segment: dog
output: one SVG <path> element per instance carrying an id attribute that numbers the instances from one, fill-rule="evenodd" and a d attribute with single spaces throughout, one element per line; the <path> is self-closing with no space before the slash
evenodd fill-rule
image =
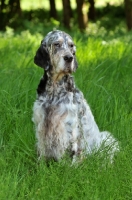
<path id="1" fill-rule="evenodd" d="M 76 88 L 72 74 L 78 68 L 78 64 L 76 58 L 76 47 L 70 35 L 60 30 L 56 30 L 48 33 L 41 43 L 38 49 L 34 58 L 34 63 L 40 67 L 44 69 L 44 74 L 39 83 L 37 90 L 37 98 L 34 104 L 33 109 L 33 121 L 35 124 L 36 129 L 37 147 L 39 158 L 43 157 L 47 160 L 53 159 L 56 161 L 60 160 L 67 152 L 72 158 L 73 162 L 76 162 L 77 159 L 81 159 L 87 155 L 100 150 L 108 148 L 108 154 L 112 160 L 115 153 L 119 148 L 118 143 L 114 137 L 108 131 L 100 132 L 100 131 L 95 121 L 92 113 L 89 106 L 84 97 L 82 92 Z"/>

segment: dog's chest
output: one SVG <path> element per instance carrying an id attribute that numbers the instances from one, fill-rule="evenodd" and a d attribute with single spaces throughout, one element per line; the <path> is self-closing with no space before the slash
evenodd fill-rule
<path id="1" fill-rule="evenodd" d="M 56 84 L 52 83 L 52 85 L 48 85 L 47 89 L 46 87 L 46 92 L 44 93 L 46 106 L 48 108 L 52 107 L 56 108 L 57 111 L 64 112 L 71 111 L 71 112 L 73 111 L 74 112 L 76 106 L 74 100 L 74 93 L 71 91 L 67 91 L 66 85 L 67 86 L 64 82 L 60 84 Z"/>
<path id="2" fill-rule="evenodd" d="M 62 154 L 63 154 L 66 149 L 71 149 L 71 147 L 74 152 L 75 151 L 77 147 L 77 143 L 79 136 L 79 118 L 78 116 L 80 99 L 79 101 L 80 92 L 75 88 L 73 80 L 70 78 L 65 80 L 65 79 L 58 83 L 55 83 L 48 81 L 44 92 L 39 97 L 38 95 L 38 99 L 35 104 L 34 109 L 34 121 L 36 121 L 38 125 L 38 129 L 42 130 L 43 140 L 44 142 L 45 140 L 45 154 L 47 154 L 50 158 L 50 156 L 56 158 Z M 38 118 L 38 114 L 39 112 L 39 116 Z"/>
<path id="3" fill-rule="evenodd" d="M 44 116 L 45 136 L 47 144 L 46 147 L 47 151 L 51 153 L 52 154 L 57 151 L 57 152 L 61 150 L 58 149 L 60 148 L 64 150 L 70 147 L 71 146 L 71 142 L 69 141 L 73 141 L 73 138 L 77 138 L 77 136 L 73 135 L 73 130 L 76 126 L 78 124 L 77 121 L 77 106 L 74 101 L 74 92 L 68 91 L 67 90 L 64 83 L 60 84 L 53 85 L 53 84 L 49 86 L 48 87 L 43 95 L 43 101 L 42 106 L 45 117 Z"/>
<path id="4" fill-rule="evenodd" d="M 77 111 L 78 113 L 77 105 L 75 102 L 75 94 L 73 86 L 68 83 L 70 82 L 66 81 L 67 82 L 61 81 L 63 82 L 57 83 L 49 82 L 46 87 L 46 90 L 43 95 L 44 99 L 43 103 L 43 107 L 45 115 L 45 122 L 48 124 L 46 125 L 51 124 L 56 130 L 59 126 L 59 128 L 65 130 L 70 133 L 75 125 L 77 121 Z M 70 91 L 68 91 L 68 88 L 70 88 Z M 50 118 L 50 123 L 49 121 Z M 55 131 L 50 131 L 53 132 Z"/>
<path id="5" fill-rule="evenodd" d="M 80 109 L 80 99 L 81 95 L 79 91 L 76 88 L 74 82 L 73 77 L 69 76 L 65 77 L 61 80 L 62 81 L 55 83 L 50 78 L 47 82 L 44 93 L 38 97 L 38 101 L 40 105 L 41 104 L 44 115 L 45 121 L 51 119 L 60 119 L 56 122 L 58 123 L 60 124 L 61 123 L 65 125 L 63 126 L 67 126 L 67 124 L 71 124 L 71 128 L 75 122 L 76 121 L 78 120 L 78 113 L 82 112 Z M 49 123 L 49 122 L 50 121 L 46 122 Z"/>
<path id="6" fill-rule="evenodd" d="M 73 97 L 74 99 L 74 87 L 72 77 L 67 78 L 66 80 L 65 76 L 60 82 L 55 82 L 51 80 L 48 80 L 46 87 L 46 89 L 44 93 L 45 98 L 46 96 L 46 101 L 49 102 L 49 106 L 50 104 L 59 105 L 60 103 L 71 104 L 72 104 L 74 100 Z"/>

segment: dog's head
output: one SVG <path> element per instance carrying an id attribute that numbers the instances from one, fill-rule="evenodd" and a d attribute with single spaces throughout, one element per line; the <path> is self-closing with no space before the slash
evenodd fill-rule
<path id="1" fill-rule="evenodd" d="M 41 43 L 41 44 L 35 55 L 34 60 L 35 64 L 45 69 L 45 71 L 49 71 L 53 74 L 58 74 L 60 73 L 65 75 L 76 71 L 77 67 L 77 63 L 75 55 L 76 49 L 76 48 L 71 37 L 66 33 L 62 31 L 57 30 L 55 31 L 49 32 Z"/>

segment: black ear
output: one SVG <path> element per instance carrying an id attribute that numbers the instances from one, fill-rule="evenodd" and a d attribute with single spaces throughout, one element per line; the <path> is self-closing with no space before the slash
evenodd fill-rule
<path id="1" fill-rule="evenodd" d="M 34 63 L 39 66 L 45 69 L 46 70 L 50 69 L 49 68 L 50 59 L 49 56 L 48 51 L 47 51 L 45 46 L 42 42 L 39 48 L 36 53 L 36 54 L 34 58 Z"/>

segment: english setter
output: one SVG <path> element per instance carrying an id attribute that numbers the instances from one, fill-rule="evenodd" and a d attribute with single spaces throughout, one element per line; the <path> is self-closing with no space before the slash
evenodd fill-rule
<path id="1" fill-rule="evenodd" d="M 49 32 L 41 43 L 41 44 L 35 55 L 34 60 L 35 64 L 43 68 L 44 70 L 44 74 L 39 83 L 37 90 L 37 99 L 34 104 L 33 111 L 33 120 L 35 124 L 36 130 L 37 146 L 38 152 L 40 157 L 43 157 L 47 160 L 51 159 L 58 160 L 63 157 L 67 151 L 72 157 L 74 163 L 78 157 L 100 150 L 103 144 L 103 150 L 105 147 L 109 147 L 109 153 L 112 158 L 114 154 L 118 149 L 118 142 L 114 138 L 109 132 L 100 132 L 89 106 L 86 101 L 81 91 L 76 88 L 73 77 L 71 76 L 72 72 L 75 72 L 78 66 L 75 54 L 76 48 L 71 37 L 66 33 L 62 31 L 57 30 L 55 31 Z"/>

